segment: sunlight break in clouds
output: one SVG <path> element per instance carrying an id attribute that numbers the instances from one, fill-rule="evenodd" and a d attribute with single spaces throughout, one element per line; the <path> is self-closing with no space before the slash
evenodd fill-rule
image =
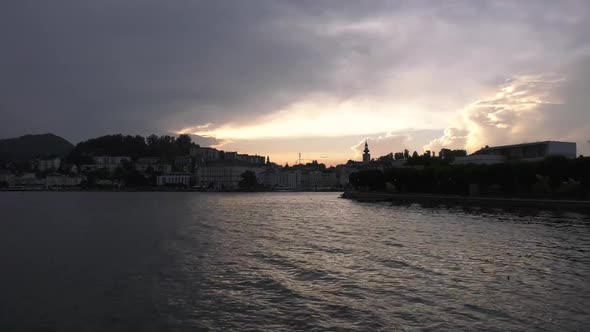
<path id="1" fill-rule="evenodd" d="M 240 125 L 229 123 L 217 127 L 211 124 L 181 129 L 177 133 L 188 133 L 203 136 L 211 136 L 220 139 L 254 139 L 278 137 L 327 136 L 335 136 L 369 134 L 379 133 L 408 128 L 417 123 L 423 123 L 424 112 L 411 106 L 405 107 L 381 100 L 370 100 L 363 98 L 341 101 L 325 97 L 323 98 L 313 98 L 308 102 L 299 102 L 277 112 L 266 116 L 251 124 Z"/>

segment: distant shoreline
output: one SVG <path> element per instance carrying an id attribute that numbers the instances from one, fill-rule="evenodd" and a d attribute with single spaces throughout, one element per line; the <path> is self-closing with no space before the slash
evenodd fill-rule
<path id="1" fill-rule="evenodd" d="M 421 203 L 451 205 L 461 205 L 499 207 L 539 208 L 544 209 L 552 209 L 590 212 L 590 200 L 569 200 L 547 199 L 532 199 L 522 198 L 500 197 L 465 196 L 451 195 L 436 195 L 414 194 L 397 194 L 377 192 L 368 192 L 346 191 L 341 196 L 341 198 L 354 200 L 364 202 L 384 202 L 407 203 Z"/>
<path id="2" fill-rule="evenodd" d="M 0 192 L 191 192 L 214 193 L 287 193 L 310 192 L 327 192 L 342 193 L 343 189 L 325 190 L 255 190 L 251 191 L 243 190 L 207 190 L 187 188 L 122 188 L 120 189 L 104 188 L 50 188 L 52 189 L 45 188 L 0 188 Z"/>

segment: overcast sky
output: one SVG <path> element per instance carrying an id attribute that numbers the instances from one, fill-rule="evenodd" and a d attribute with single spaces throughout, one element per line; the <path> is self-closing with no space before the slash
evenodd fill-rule
<path id="1" fill-rule="evenodd" d="M 374 157 L 406 148 L 419 151 L 447 147 L 475 150 L 480 146 L 540 140 L 569 140 L 578 142 L 578 153 L 590 153 L 590 1 L 523 0 L 519 1 L 377 1 L 315 0 L 303 1 L 91 0 L 0 1 L 0 137 L 51 132 L 75 142 L 88 138 L 113 133 L 141 134 L 190 133 L 211 138 L 198 140 L 230 150 L 267 155 L 279 162 L 293 162 L 300 151 L 304 158 L 334 163 L 358 157 L 358 144 L 368 138 Z"/>

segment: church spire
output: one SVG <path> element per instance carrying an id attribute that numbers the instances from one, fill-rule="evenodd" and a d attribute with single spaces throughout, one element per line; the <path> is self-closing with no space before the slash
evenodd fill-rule
<path id="1" fill-rule="evenodd" d="M 365 146 L 363 156 L 363 163 L 369 163 L 371 159 L 368 146 L 368 140 L 365 141 Z"/>

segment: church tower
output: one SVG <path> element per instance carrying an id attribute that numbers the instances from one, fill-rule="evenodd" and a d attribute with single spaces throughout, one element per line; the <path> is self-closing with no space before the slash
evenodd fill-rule
<path id="1" fill-rule="evenodd" d="M 368 142 L 366 140 L 363 156 L 363 163 L 369 163 L 371 159 L 368 146 Z"/>

